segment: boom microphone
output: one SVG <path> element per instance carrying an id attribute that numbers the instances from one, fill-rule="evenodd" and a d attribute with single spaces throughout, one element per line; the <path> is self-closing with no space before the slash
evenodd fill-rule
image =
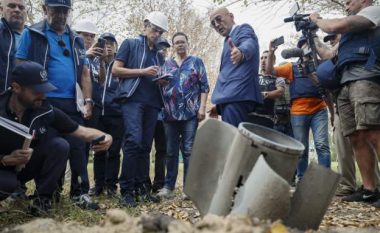
<path id="1" fill-rule="evenodd" d="M 293 48 L 291 49 L 285 49 L 281 52 L 281 56 L 285 59 L 293 58 L 298 57 L 303 57 L 304 55 L 303 49 L 297 48 Z"/>

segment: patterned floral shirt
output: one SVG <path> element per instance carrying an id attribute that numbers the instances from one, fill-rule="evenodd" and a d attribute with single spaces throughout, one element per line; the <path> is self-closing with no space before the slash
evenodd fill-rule
<path id="1" fill-rule="evenodd" d="M 168 59 L 163 66 L 163 74 L 168 74 L 172 75 L 169 84 L 161 88 L 163 97 L 164 107 L 165 107 L 164 118 L 165 121 L 174 121 L 189 120 L 196 117 L 201 103 L 201 93 L 209 93 L 209 85 L 205 67 L 203 62 L 199 57 L 193 56 L 188 56 L 179 67 L 177 63 L 174 59 Z"/>

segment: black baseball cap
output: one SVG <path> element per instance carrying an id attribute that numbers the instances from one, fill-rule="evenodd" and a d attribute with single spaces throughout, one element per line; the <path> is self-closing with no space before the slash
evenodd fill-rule
<path id="1" fill-rule="evenodd" d="M 337 34 L 335 33 L 328 33 L 324 38 L 323 40 L 325 43 L 335 38 Z"/>
<path id="2" fill-rule="evenodd" d="M 72 6 L 72 1 L 70 0 L 44 0 L 45 5 L 51 7 L 64 7 L 71 8 Z"/>
<path id="3" fill-rule="evenodd" d="M 115 35 L 109 32 L 105 32 L 107 33 L 104 33 L 99 37 L 103 39 L 108 39 L 113 41 L 117 43 L 117 41 Z"/>
<path id="4" fill-rule="evenodd" d="M 170 48 L 171 46 L 167 39 L 163 38 L 164 37 L 159 37 L 157 42 L 157 46 L 159 49 L 166 48 Z"/>
<path id="5" fill-rule="evenodd" d="M 43 66 L 38 63 L 30 61 L 25 61 L 20 64 L 16 65 L 12 72 L 12 82 L 17 82 L 20 86 L 32 88 L 35 92 L 46 93 L 58 89 L 49 82 L 47 77 L 47 73 Z"/>

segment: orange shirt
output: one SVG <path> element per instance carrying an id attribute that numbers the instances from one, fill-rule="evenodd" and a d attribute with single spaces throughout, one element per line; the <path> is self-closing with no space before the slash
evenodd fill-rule
<path id="1" fill-rule="evenodd" d="M 315 113 L 326 107 L 326 104 L 322 99 L 314 97 L 303 97 L 291 100 L 291 114 L 296 115 L 310 115 Z M 283 65 L 275 67 L 276 75 L 278 77 L 282 77 L 292 82 L 293 78 L 293 67 L 292 63 L 288 63 Z"/>

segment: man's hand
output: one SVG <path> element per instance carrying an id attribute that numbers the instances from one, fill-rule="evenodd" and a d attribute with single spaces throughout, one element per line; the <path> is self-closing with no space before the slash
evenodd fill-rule
<path id="1" fill-rule="evenodd" d="M 141 70 L 141 76 L 156 76 L 158 73 L 160 68 L 158 67 L 160 66 L 151 66 L 146 68 L 145 68 Z"/>
<path id="2" fill-rule="evenodd" d="M 97 57 L 101 57 L 104 56 L 105 53 L 107 53 L 106 49 L 98 48 L 100 47 L 95 47 L 95 44 L 89 48 L 86 52 L 86 55 L 91 58 Z"/>
<path id="3" fill-rule="evenodd" d="M 92 146 L 92 151 L 93 149 L 95 153 L 96 152 L 105 151 L 109 149 L 109 148 L 112 144 L 113 140 L 111 135 L 107 134 L 106 135 L 104 140 L 100 142 L 95 145 Z"/>
<path id="4" fill-rule="evenodd" d="M 7 166 L 12 166 L 23 165 L 28 163 L 32 155 L 33 151 L 34 150 L 30 148 L 28 149 L 21 149 L 13 151 L 10 155 L 7 155 L 2 158 L 2 163 Z"/>
<path id="5" fill-rule="evenodd" d="M 274 54 L 277 49 L 277 47 L 273 46 L 273 43 L 275 39 L 274 39 L 270 41 L 269 48 L 269 52 L 272 56 Z"/>
<path id="6" fill-rule="evenodd" d="M 205 113 L 206 115 L 205 111 L 205 107 L 200 107 L 200 108 L 197 115 L 198 122 L 200 122 L 204 120 L 205 118 Z"/>
<path id="7" fill-rule="evenodd" d="M 318 14 L 320 13 L 315 12 L 313 13 L 309 16 L 309 17 L 312 22 L 314 23 L 318 22 L 316 21 L 323 18 Z"/>
<path id="8" fill-rule="evenodd" d="M 229 38 L 228 41 L 231 50 L 231 54 L 230 58 L 232 63 L 234 64 L 238 64 L 242 61 L 243 57 L 243 55 L 241 51 L 236 47 L 231 38 Z"/>
<path id="9" fill-rule="evenodd" d="M 90 119 L 92 115 L 92 111 L 93 105 L 90 103 L 86 103 L 84 106 L 84 111 L 85 109 L 83 116 L 83 117 L 88 120 L 89 119 Z"/>
<path id="10" fill-rule="evenodd" d="M 217 119 L 218 118 L 218 114 L 216 106 L 214 106 L 207 112 L 209 113 L 209 117 L 212 118 L 216 118 Z"/>

